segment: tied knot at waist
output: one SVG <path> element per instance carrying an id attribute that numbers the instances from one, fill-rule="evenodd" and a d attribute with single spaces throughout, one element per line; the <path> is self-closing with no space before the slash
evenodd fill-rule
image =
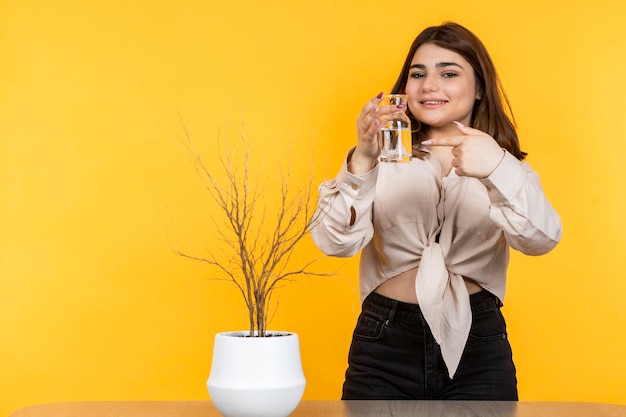
<path id="1" fill-rule="evenodd" d="M 451 379 L 454 375 L 460 362 L 461 357 L 467 341 L 472 321 L 472 314 L 468 291 L 462 276 L 449 271 L 445 262 L 445 255 L 442 247 L 436 240 L 426 247 L 423 252 L 416 279 L 416 292 L 419 304 L 425 319 L 428 324 L 435 339 L 441 348 L 443 358 L 448 370 Z"/>

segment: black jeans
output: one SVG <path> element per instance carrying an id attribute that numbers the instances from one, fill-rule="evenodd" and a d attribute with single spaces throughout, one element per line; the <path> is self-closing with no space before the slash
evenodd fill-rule
<path id="1" fill-rule="evenodd" d="M 484 290 L 470 296 L 473 318 L 469 338 L 454 378 L 450 379 L 439 348 L 422 314 L 418 305 L 398 302 L 373 292 L 364 301 L 354 333 L 349 355 L 342 400 L 363 399 L 393 399 L 416 400 L 424 399 L 459 400 L 509 400 L 514 401 L 518 400 L 516 372 L 499 299 L 488 291 Z"/>

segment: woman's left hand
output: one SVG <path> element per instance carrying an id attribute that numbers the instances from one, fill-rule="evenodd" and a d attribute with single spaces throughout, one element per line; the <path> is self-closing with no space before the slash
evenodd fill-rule
<path id="1" fill-rule="evenodd" d="M 473 177 L 480 179 L 488 177 L 497 167 L 502 160 L 505 152 L 491 136 L 477 129 L 466 127 L 459 123 L 455 122 L 461 135 L 445 138 L 433 139 L 421 142 L 423 145 L 434 146 L 452 146 L 451 150 L 453 157 L 451 163 L 457 175 Z"/>

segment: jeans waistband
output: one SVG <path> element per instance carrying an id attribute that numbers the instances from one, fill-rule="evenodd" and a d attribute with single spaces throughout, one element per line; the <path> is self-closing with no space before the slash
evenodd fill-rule
<path id="1" fill-rule="evenodd" d="M 375 292 L 371 292 L 363 302 L 362 311 L 368 311 L 383 317 L 388 320 L 398 319 L 406 321 L 417 322 L 424 320 L 419 304 L 406 303 L 389 298 Z M 487 290 L 483 290 L 470 296 L 470 303 L 473 314 L 475 313 L 501 307 L 502 304 L 498 298 Z"/>

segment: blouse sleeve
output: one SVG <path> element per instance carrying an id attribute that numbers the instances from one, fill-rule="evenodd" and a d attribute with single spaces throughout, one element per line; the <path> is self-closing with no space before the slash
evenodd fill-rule
<path id="1" fill-rule="evenodd" d="M 318 202 L 315 220 L 311 226 L 311 235 L 318 248 L 328 256 L 349 257 L 358 253 L 372 238 L 373 234 L 372 213 L 378 167 L 378 164 L 368 172 L 361 175 L 355 175 L 350 173 L 347 168 L 349 160 L 354 149 L 352 148 L 343 164 L 337 178 L 320 184 Z"/>
<path id="2" fill-rule="evenodd" d="M 545 196 L 538 176 L 527 163 L 521 162 L 509 153 L 505 151 L 505 157 L 493 173 L 482 181 L 487 188 L 490 201 L 490 215 L 493 221 L 503 229 L 507 241 L 511 247 L 528 255 L 542 255 L 553 249 L 561 239 L 562 230 L 560 218 Z"/>

